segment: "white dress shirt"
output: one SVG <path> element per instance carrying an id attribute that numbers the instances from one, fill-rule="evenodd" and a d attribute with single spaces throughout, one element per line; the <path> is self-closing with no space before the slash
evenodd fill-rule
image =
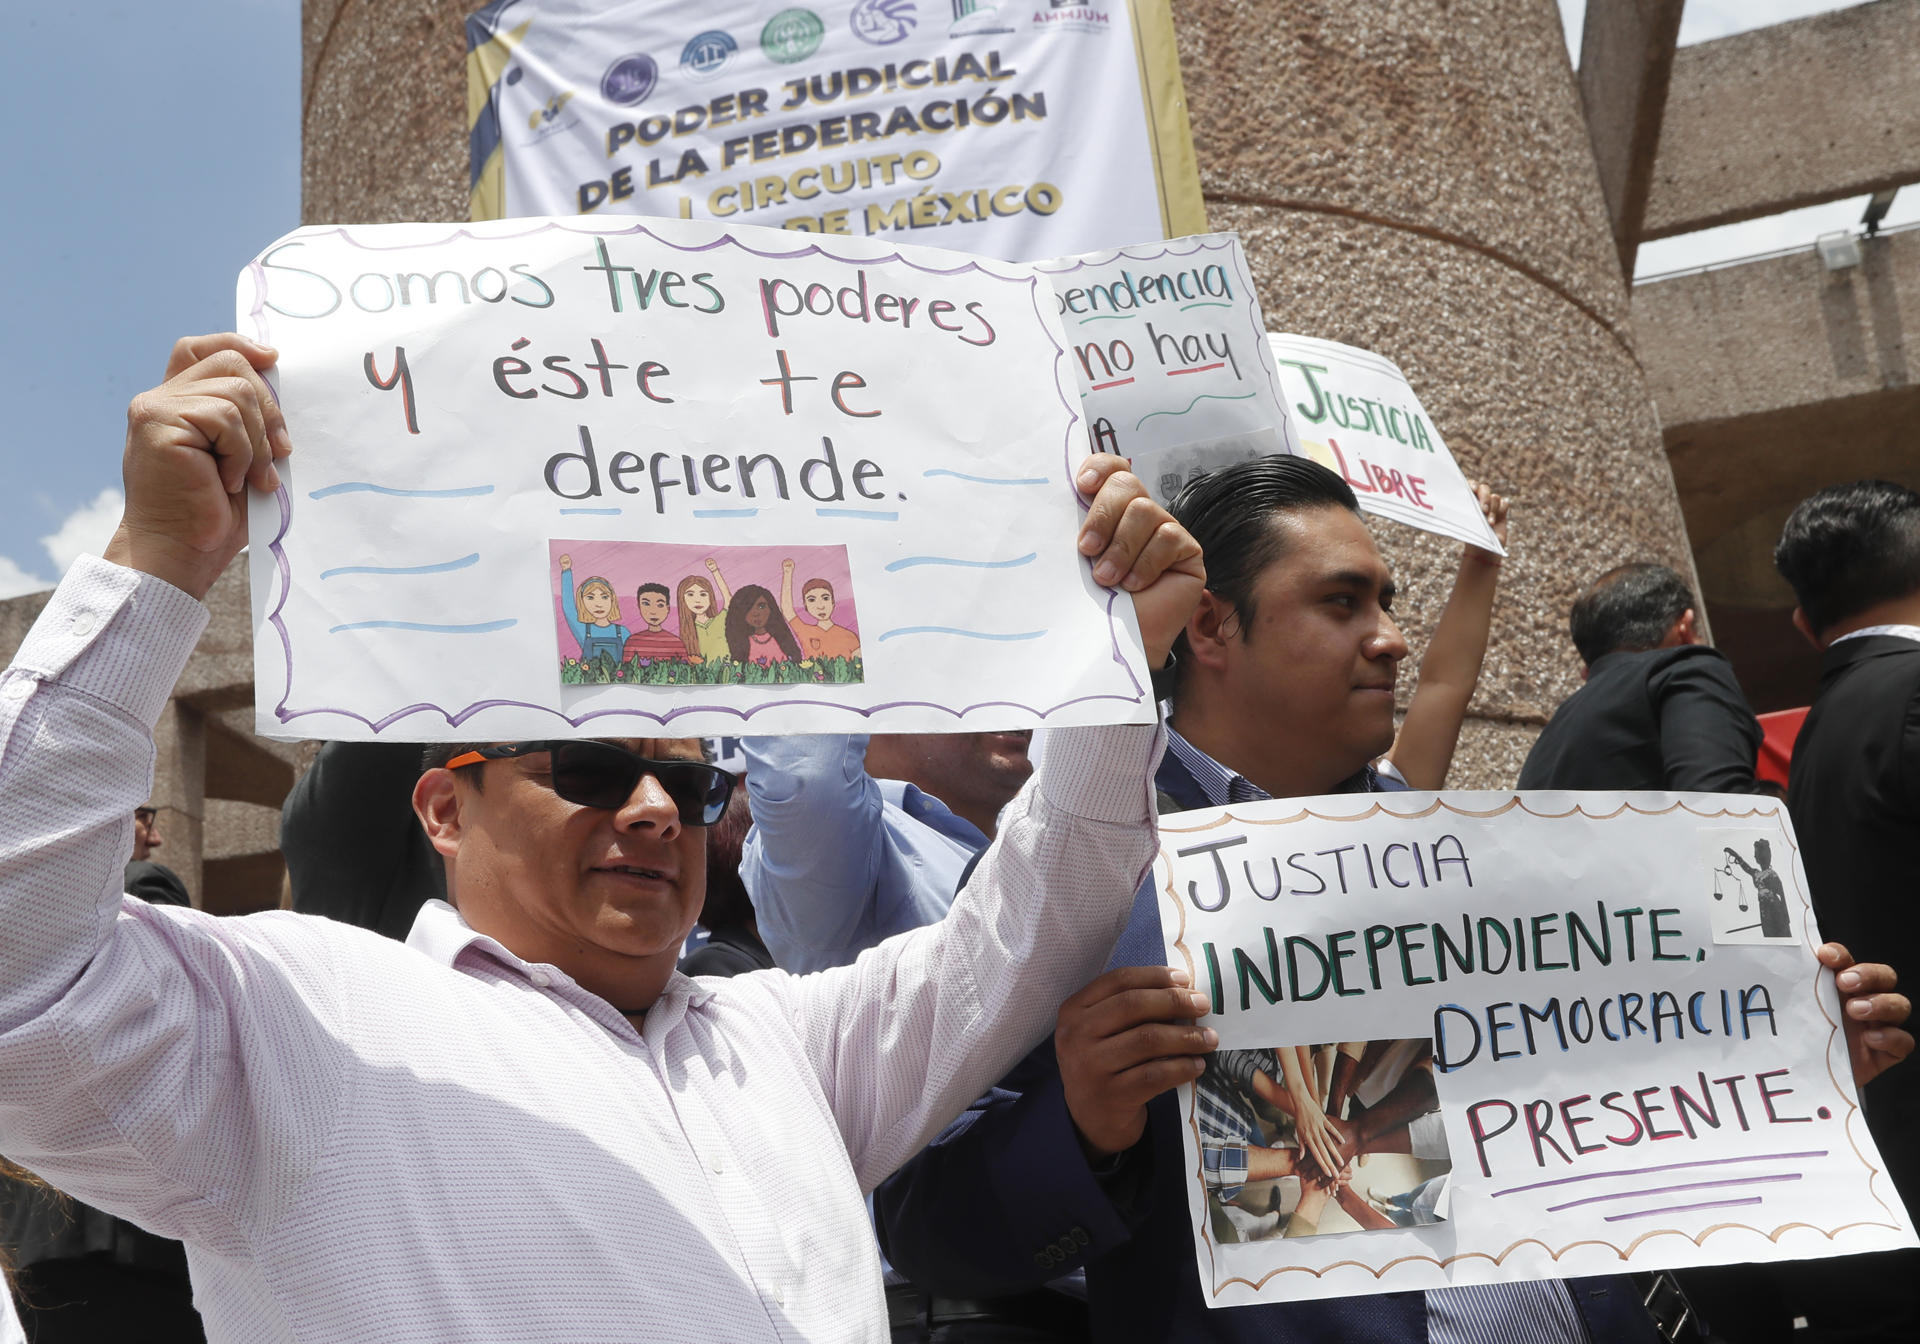
<path id="1" fill-rule="evenodd" d="M 436 902 L 423 911 L 407 944 L 290 911 L 224 919 L 120 896 L 132 809 L 147 797 L 154 723 L 206 619 L 203 607 L 161 581 L 90 558 L 76 563 L 0 682 L 0 1151 L 80 1198 L 187 1244 L 198 1305 L 213 1341 L 572 1344 L 652 1341 L 886 1340 L 886 1310 L 862 1197 L 1049 1032 L 1060 1000 L 1101 970 L 1151 857 L 1157 730 L 1142 726 L 1062 732 L 948 918 L 870 949 L 852 965 L 801 978 L 770 970 L 725 981 L 672 978 L 640 1028 L 552 966 L 528 964 Z"/>
<path id="2" fill-rule="evenodd" d="M 1831 642 L 1835 644 L 1851 639 L 1881 636 L 1893 636 L 1920 643 L 1920 626 L 1901 624 L 1888 624 L 1862 628 L 1838 637 Z"/>
<path id="3" fill-rule="evenodd" d="M 11 1294 L 0 1283 L 0 1344 L 26 1344 L 23 1328 L 18 1318 Z"/>

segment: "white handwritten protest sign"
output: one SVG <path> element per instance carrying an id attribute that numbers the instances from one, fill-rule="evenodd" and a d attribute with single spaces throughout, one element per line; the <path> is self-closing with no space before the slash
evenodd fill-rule
<path id="1" fill-rule="evenodd" d="M 1093 5 L 992 0 L 842 0 L 793 6 L 785 0 L 623 0 L 495 0 L 467 18 L 472 217 L 601 212 L 711 219 L 838 235 L 886 237 L 1021 261 L 1191 232 L 1206 226 L 1167 0 L 1115 0 Z"/>
<path id="2" fill-rule="evenodd" d="M 1057 309 L 1072 348 L 1091 440 L 1096 449 L 1126 456 L 1157 498 L 1168 501 L 1191 476 L 1239 460 L 1295 451 L 1262 315 L 1239 238 L 1231 233 L 1189 237 L 1037 263 L 1053 281 Z"/>
<path id="3" fill-rule="evenodd" d="M 689 222 L 510 220 L 490 224 L 304 228 L 271 245 L 239 278 L 240 328 L 280 349 L 276 379 L 296 447 L 277 496 L 256 496 L 251 517 L 258 726 L 267 735 L 353 739 L 957 729 L 1151 720 L 1154 707 L 1129 599 L 1095 587 L 1073 544 L 1082 509 L 1069 474 L 1086 450 L 1067 351 L 1044 279 L 1027 267 L 911 248 Z"/>
<path id="4" fill-rule="evenodd" d="M 1270 339 L 1301 453 L 1342 474 L 1353 489 L 1363 510 L 1502 554 L 1504 550 L 1491 531 L 1462 472 L 1399 368 L 1385 357 L 1358 348 L 1304 336 L 1275 334 Z"/>
<path id="5" fill-rule="evenodd" d="M 1401 794 L 1276 801 L 1164 817 L 1155 879 L 1170 961 L 1211 997 L 1221 1044 L 1200 1080 L 1179 1093 L 1199 1275 L 1211 1306 L 1688 1265 L 1840 1255 L 1916 1244 L 1857 1104 L 1832 978 L 1812 957 L 1819 942 L 1785 806 L 1772 800 L 1711 795 Z"/>

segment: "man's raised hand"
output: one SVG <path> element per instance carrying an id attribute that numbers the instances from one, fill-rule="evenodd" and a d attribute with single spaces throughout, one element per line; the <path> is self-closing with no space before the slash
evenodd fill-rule
<path id="1" fill-rule="evenodd" d="M 1079 535 L 1078 550 L 1092 562 L 1094 581 L 1104 586 L 1116 585 L 1131 593 L 1150 668 L 1160 668 L 1196 606 L 1205 585 L 1205 569 L 1199 543 L 1154 500 L 1123 458 L 1108 454 L 1095 454 L 1083 461 L 1075 480 L 1080 491 L 1091 503 Z"/>
<path id="2" fill-rule="evenodd" d="M 279 484 L 273 463 L 292 451 L 283 415 L 260 374 L 276 360 L 274 350 L 232 333 L 180 339 L 173 348 L 162 384 L 132 400 L 123 469 L 126 499 L 122 519 L 106 552 L 107 559 L 155 575 L 200 599 L 246 541 L 246 485 L 270 491 Z"/>

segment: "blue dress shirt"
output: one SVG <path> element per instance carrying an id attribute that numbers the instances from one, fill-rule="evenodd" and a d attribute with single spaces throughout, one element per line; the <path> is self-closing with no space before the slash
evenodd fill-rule
<path id="1" fill-rule="evenodd" d="M 1617 1277 L 1500 1285 L 1216 1310 L 1205 1306 L 1196 1272 L 1178 1107 L 1172 1092 L 1150 1102 L 1146 1137 L 1114 1170 L 1096 1176 L 1078 1144 L 1050 1040 L 874 1193 L 874 1207 L 884 1249 L 894 1265 L 933 1292 L 985 1297 L 1020 1292 L 1084 1266 L 1094 1340 L 1122 1344 L 1207 1340 L 1235 1344 L 1307 1344 L 1336 1339 L 1356 1344 L 1588 1344 L 1658 1344 L 1656 1333 L 1629 1280 Z M 1169 730 L 1169 749 L 1155 782 L 1173 807 L 1183 810 L 1266 796 Z M 1154 893 L 1144 885 L 1111 964 L 1164 964 L 1165 953 Z M 1367 768 L 1340 791 L 1396 790 Z"/>
<path id="2" fill-rule="evenodd" d="M 990 842 L 983 832 L 910 783 L 873 780 L 864 769 L 868 736 L 818 736 L 742 739 L 753 825 L 743 848 L 740 874 L 754 907 L 760 936 L 780 967 L 799 974 L 850 963 L 864 950 L 892 935 L 940 921 L 950 908 L 965 871 Z"/>

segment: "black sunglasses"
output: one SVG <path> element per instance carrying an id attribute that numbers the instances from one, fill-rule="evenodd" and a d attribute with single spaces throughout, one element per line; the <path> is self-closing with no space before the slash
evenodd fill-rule
<path id="1" fill-rule="evenodd" d="M 731 773 L 700 761 L 648 759 L 615 744 L 589 740 L 523 742 L 470 750 L 448 761 L 447 768 L 455 769 L 493 759 L 518 757 L 543 752 L 552 753 L 551 776 L 553 790 L 561 799 L 590 808 L 614 810 L 624 807 L 643 777 L 652 775 L 676 806 L 682 824 L 703 827 L 714 825 L 725 812 L 736 782 Z"/>

